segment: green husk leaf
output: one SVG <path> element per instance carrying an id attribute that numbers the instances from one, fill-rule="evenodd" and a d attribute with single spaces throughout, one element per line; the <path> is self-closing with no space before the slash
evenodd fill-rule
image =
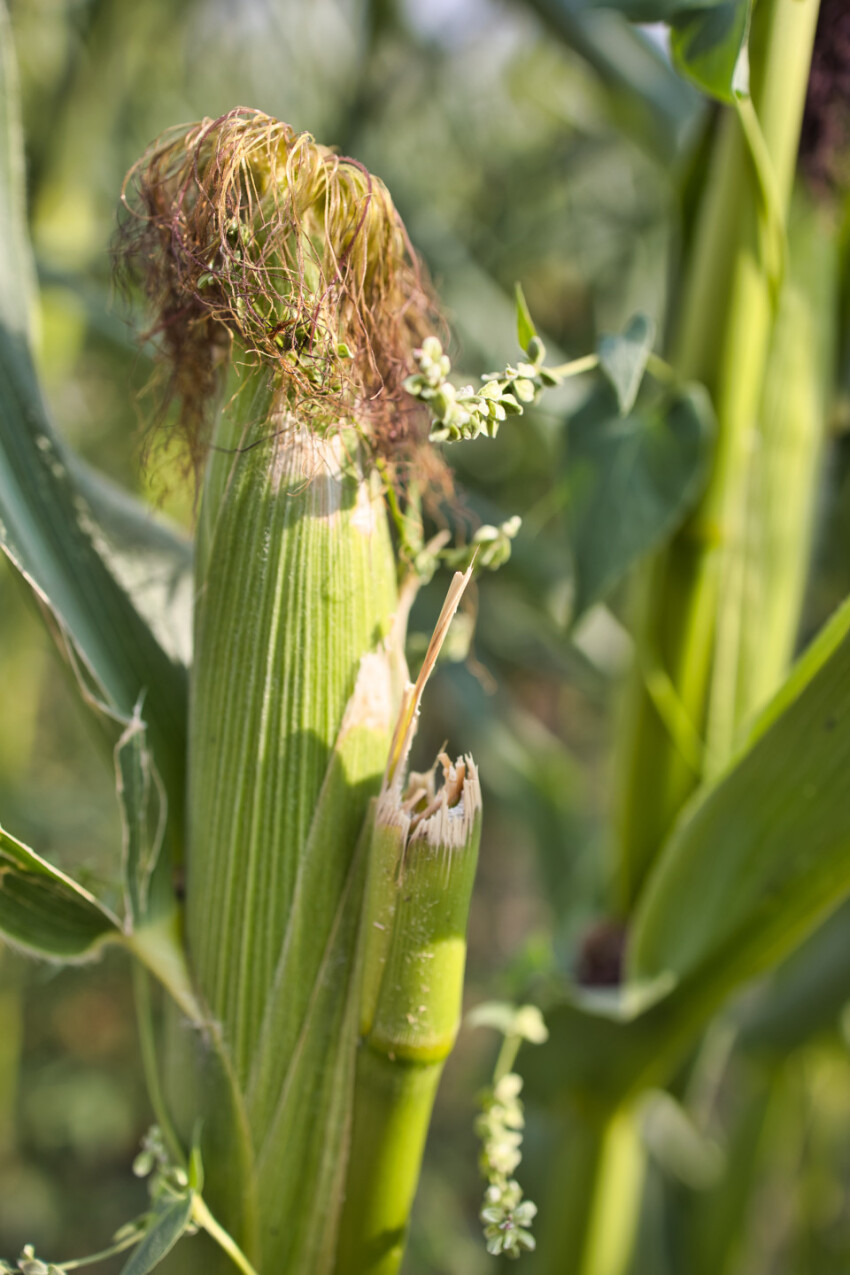
<path id="1" fill-rule="evenodd" d="M 120 922 L 95 897 L 65 874 L 54 868 L 23 843 L 0 828 L 0 933 L 7 942 L 36 956 L 67 962 L 84 961 L 95 955 L 104 942 L 122 937 Z"/>
<path id="2" fill-rule="evenodd" d="M 333 1218 L 341 1206 L 357 1036 L 358 938 L 360 929 L 368 837 L 360 828 L 364 804 L 379 788 L 394 710 L 389 660 L 380 652 L 365 656 L 324 781 L 302 857 L 278 970 L 268 999 L 246 1100 L 257 1153 L 256 1177 L 261 1216 L 272 1220 L 282 1212 L 296 1220 L 282 1232 L 270 1221 L 262 1239 L 264 1258 L 292 1272 L 322 1269 L 322 1256 L 334 1239 Z M 305 1194 L 322 1202 L 321 1210 L 298 1207 Z M 285 1160 L 278 1155 L 281 1145 L 289 1149 Z"/>

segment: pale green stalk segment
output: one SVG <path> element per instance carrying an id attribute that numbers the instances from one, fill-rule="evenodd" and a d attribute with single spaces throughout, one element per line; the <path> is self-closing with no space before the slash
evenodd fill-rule
<path id="1" fill-rule="evenodd" d="M 359 477 L 350 450 L 356 451 L 355 434 L 341 431 L 323 440 L 300 429 L 284 413 L 262 420 L 241 417 L 237 397 L 211 456 L 209 481 L 218 507 L 205 516 L 205 543 L 199 579 L 193 692 L 190 815 L 192 831 L 188 918 L 189 945 L 203 991 L 232 1048 L 241 1085 L 246 1083 L 287 927 L 300 862 L 330 758 L 363 654 L 374 649 L 388 629 L 395 602 L 394 568 L 381 497 Z"/>
<path id="2" fill-rule="evenodd" d="M 432 1109 L 444 1063 L 419 1064 L 400 1061 L 375 1050 L 363 1043 L 357 1064 L 351 1158 L 334 1275 L 394 1275 L 399 1270 L 407 1238 L 410 1211 L 416 1191 Z"/>
<path id="3" fill-rule="evenodd" d="M 568 1271 L 577 1275 L 624 1275 L 628 1271 L 640 1212 L 647 1156 L 641 1140 L 639 1113 L 631 1102 L 607 1111 L 579 1108 L 570 1109 L 563 1132 L 562 1151 L 553 1172 L 541 1218 L 540 1252 L 545 1256 L 544 1270 L 554 1275 Z"/>
<path id="4" fill-rule="evenodd" d="M 337 1275 L 392 1275 L 400 1264 L 434 1098 L 444 1063 L 453 1046 L 459 1025 L 466 946 L 466 928 L 480 835 L 481 802 L 477 771 L 470 757 L 446 769 L 446 784 L 425 809 L 435 811 L 416 824 L 414 794 L 405 809 L 399 779 L 387 785 L 375 809 L 364 925 L 360 1015 L 363 1037 L 357 1062 L 351 1149 L 336 1269 Z"/>
<path id="5" fill-rule="evenodd" d="M 652 563 L 638 641 L 648 652 L 658 652 L 692 728 L 706 740 L 705 759 L 722 766 L 734 743 L 740 689 L 737 678 L 745 579 L 741 561 L 756 421 L 774 312 L 771 264 L 762 258 L 763 195 L 739 120 L 730 110 L 720 129 L 699 219 L 673 361 L 681 377 L 703 380 L 713 397 L 720 429 L 713 473 L 701 505 L 662 556 Z M 619 905 L 628 913 L 675 817 L 698 780 L 660 720 L 638 673 L 633 684 L 624 741 L 620 814 Z M 753 100 L 783 206 L 773 212 L 785 220 L 818 5 L 816 0 L 764 0 L 755 11 L 752 50 Z"/>
<path id="6" fill-rule="evenodd" d="M 750 505 L 747 515 L 743 592 L 747 621 L 742 625 L 737 679 L 736 726 L 766 702 L 781 683 L 793 655 L 811 549 L 818 475 L 827 423 L 827 387 L 832 383 L 837 309 L 836 285 L 839 274 L 836 237 L 829 224 L 831 214 L 799 192 L 789 223 L 789 271 L 782 292 L 764 385 L 757 437 L 751 469 Z M 760 618 L 758 626 L 749 622 L 754 615 Z"/>

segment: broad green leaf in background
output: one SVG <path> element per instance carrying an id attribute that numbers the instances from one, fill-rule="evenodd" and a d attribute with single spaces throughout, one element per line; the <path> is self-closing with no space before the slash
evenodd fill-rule
<path id="1" fill-rule="evenodd" d="M 727 0 L 559 0 L 563 7 L 578 11 L 590 11 L 598 9 L 611 9 L 620 12 L 631 21 L 639 23 L 669 22 L 680 13 L 694 11 L 710 11 L 716 8 L 723 7 Z"/>
<path id="2" fill-rule="evenodd" d="M 552 32 L 588 63 L 605 86 L 619 126 L 666 165 L 681 154 L 702 106 L 696 90 L 677 73 L 655 41 L 631 25 L 627 19 L 632 16 L 635 21 L 656 21 L 684 8 L 682 4 L 665 4 L 662 0 L 628 1 L 601 6 L 587 0 L 529 0 L 530 5 Z M 653 16 L 646 18 L 641 9 Z"/>
<path id="3" fill-rule="evenodd" d="M 847 778 L 850 769 L 850 599 L 799 660 L 781 691 L 754 724 L 749 740 L 732 766 L 685 809 L 648 883 L 634 921 L 625 987 L 604 997 L 576 990 L 559 1004 L 545 1008 L 551 1043 L 523 1058 L 530 1098 L 551 1102 L 566 1091 L 612 1104 L 644 1083 L 665 1083 L 672 1065 L 712 1012 L 743 983 L 786 959 L 850 891 L 850 807 Z M 832 954 L 836 981 L 841 982 L 841 958 Z M 643 1006 L 629 991 L 647 989 Z M 549 1049 L 559 1058 L 559 1068 L 552 1070 Z M 752 1045 L 758 1046 L 760 1033 L 754 1023 Z M 786 989 L 793 994 L 793 964 Z M 782 979 L 778 979 L 774 995 L 782 997 Z M 828 933 L 823 945 L 834 946 Z"/>
<path id="4" fill-rule="evenodd" d="M 770 705 L 763 715 L 768 727 L 756 722 L 751 744 L 726 772 L 684 812 L 652 875 L 639 905 L 632 936 L 629 966 L 633 978 L 650 980 L 664 973 L 709 987 L 713 996 L 768 968 L 790 952 L 850 892 L 850 803 L 847 784 L 850 771 L 850 600 L 817 638 L 777 698 L 781 711 Z"/>
<path id="5" fill-rule="evenodd" d="M 746 96 L 749 92 L 749 69 L 747 45 L 751 13 L 751 0 L 729 0 L 717 5 L 679 13 L 673 17 L 671 25 L 671 49 L 676 66 L 703 91 L 724 102 L 731 102 L 735 96 Z"/>
<path id="6" fill-rule="evenodd" d="M 655 325 L 651 318 L 639 313 L 631 318 L 622 333 L 602 336 L 598 343 L 597 350 L 601 369 L 615 390 L 620 411 L 624 416 L 630 412 L 636 400 L 655 338 Z"/>
<path id="7" fill-rule="evenodd" d="M 0 829 L 0 935 L 11 944 L 37 956 L 67 962 L 90 959 L 105 941 L 122 937 L 120 921 L 87 891 L 63 873 L 53 867 L 20 841 Z"/>
<path id="8" fill-rule="evenodd" d="M 615 585 L 637 559 L 656 546 L 682 521 L 698 497 L 705 478 L 713 433 L 711 409 L 705 392 L 695 386 L 678 393 L 664 404 L 657 404 L 626 417 L 620 416 L 611 390 L 603 385 L 569 422 L 566 483 L 571 548 L 575 573 L 574 620 Z"/>
<path id="9" fill-rule="evenodd" d="M 671 49 L 675 64 L 681 73 L 703 91 L 722 101 L 731 101 L 734 94 L 748 94 L 748 76 L 747 41 L 752 4 L 750 0 L 669 0 L 535 0 L 535 7 L 554 24 L 569 28 L 570 19 L 581 19 L 598 9 L 616 10 L 631 21 L 641 23 L 667 22 L 671 29 Z"/>
<path id="10" fill-rule="evenodd" d="M 844 1006 L 850 1002 L 850 902 L 845 902 L 773 974 L 757 999 L 749 1005 L 740 1030 L 741 1046 L 748 1051 L 772 1053 L 784 1057 L 817 1034 L 834 1030 Z"/>
<path id="11" fill-rule="evenodd" d="M 155 1219 L 142 1240 L 122 1269 L 121 1275 L 146 1275 L 158 1266 L 186 1231 L 191 1219 L 195 1193 L 190 1190 L 185 1194 L 163 1201 L 156 1206 Z"/>
<path id="12" fill-rule="evenodd" d="M 75 481 L 61 446 L 50 429 L 29 347 L 33 310 L 31 257 L 26 235 L 23 202 L 23 163 L 16 95 L 16 71 L 6 10 L 0 7 L 0 216 L 4 229 L 0 251 L 0 547 L 24 577 L 55 622 L 54 628 L 86 683 L 113 713 L 129 720 L 142 692 L 156 761 L 166 786 L 176 795 L 171 807 L 175 817 L 182 809 L 187 687 L 185 665 L 162 646 L 146 620 L 151 592 L 141 587 L 149 602 L 137 605 L 127 588 L 132 587 L 127 568 L 126 533 L 133 522 L 139 528 L 148 515 L 130 514 L 124 519 L 125 545 L 121 568 L 91 504 Z M 141 536 L 140 560 L 150 551 L 151 534 Z M 172 547 L 172 561 L 185 554 L 185 546 Z M 161 548 L 171 533 L 157 532 Z M 99 504 L 102 509 L 107 488 L 101 484 Z"/>

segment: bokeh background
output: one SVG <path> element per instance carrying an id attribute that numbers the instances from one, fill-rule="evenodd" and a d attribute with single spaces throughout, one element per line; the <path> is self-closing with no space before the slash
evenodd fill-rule
<path id="1" fill-rule="evenodd" d="M 616 15 L 555 0 L 11 0 L 27 148 L 29 210 L 41 291 L 40 368 L 53 419 L 78 453 L 189 527 L 194 493 L 166 428 L 154 441 L 145 431 L 150 354 L 133 329 L 134 304 L 113 287 L 110 247 L 122 178 L 161 129 L 244 105 L 257 107 L 361 160 L 388 184 L 449 314 L 456 370 L 467 380 L 515 356 L 513 285 L 519 279 L 553 362 L 591 350 L 600 332 L 617 330 L 636 309 L 667 323 L 687 221 L 689 187 L 711 119 L 707 105 L 668 68 L 660 33 L 631 28 Z M 448 738 L 452 752 L 473 751 L 485 783 L 485 832 L 471 926 L 468 999 L 545 999 L 547 988 L 573 971 L 605 906 L 612 743 L 617 727 L 617 687 L 629 657 L 628 613 L 621 595 L 569 628 L 572 567 L 567 529 L 566 422 L 587 391 L 576 383 L 491 441 L 455 446 L 450 455 L 469 520 L 525 519 L 510 565 L 479 582 L 464 621 L 478 625 L 469 650 L 460 642 L 428 692 L 420 742 L 423 758 Z M 126 963 L 117 954 L 96 967 L 58 972 L 0 952 L 0 1256 L 14 1258 L 26 1241 L 58 1261 L 96 1250 L 147 1200 L 129 1166 L 151 1117 L 141 1075 Z M 52 651 L 40 618 L 5 564 L 0 562 L 0 803 L 4 824 L 56 863 L 109 882 L 121 837 L 111 764 Z M 741 1222 L 736 1275 L 829 1275 L 850 1270 L 850 1070 L 846 1033 L 836 1021 L 790 1054 L 758 1147 L 752 1206 Z M 494 1269 L 480 1239 L 475 1097 L 491 1070 L 497 1041 L 485 1032 L 465 1030 L 445 1076 L 414 1219 L 405 1275 L 476 1275 Z M 840 394 L 821 500 L 821 526 L 806 623 L 810 631 L 850 588 L 850 458 Z M 667 1155 L 656 1130 L 647 1227 L 664 1233 L 664 1202 L 701 1186 Z M 713 1135 L 719 1149 L 749 1101 L 741 1078 L 717 1099 Z M 531 1109 L 524 1180 L 539 1203 L 546 1195 L 535 1151 L 546 1143 L 547 1118 Z M 668 1236 L 634 1275 L 684 1275 Z M 446 583 L 439 576 L 415 608 L 411 646 L 426 632 Z"/>

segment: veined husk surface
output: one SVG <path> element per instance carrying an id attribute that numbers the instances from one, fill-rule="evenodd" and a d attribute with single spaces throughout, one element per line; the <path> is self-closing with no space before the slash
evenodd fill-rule
<path id="1" fill-rule="evenodd" d="M 366 864 L 359 838 L 370 800 L 380 786 L 397 705 L 387 640 L 396 604 L 395 567 L 380 490 L 362 473 L 357 431 L 333 426 L 322 436 L 276 405 L 270 380 L 263 388 L 239 392 L 221 418 L 209 457 L 200 521 L 190 728 L 189 854 L 187 868 L 187 944 L 193 973 L 211 1019 L 201 1111 L 209 1127 L 208 1193 L 211 1206 L 236 1233 L 260 1272 L 320 1272 L 330 1267 L 344 1182 L 357 1031 L 357 946 Z M 207 1249 L 207 1271 L 219 1260 Z"/>

